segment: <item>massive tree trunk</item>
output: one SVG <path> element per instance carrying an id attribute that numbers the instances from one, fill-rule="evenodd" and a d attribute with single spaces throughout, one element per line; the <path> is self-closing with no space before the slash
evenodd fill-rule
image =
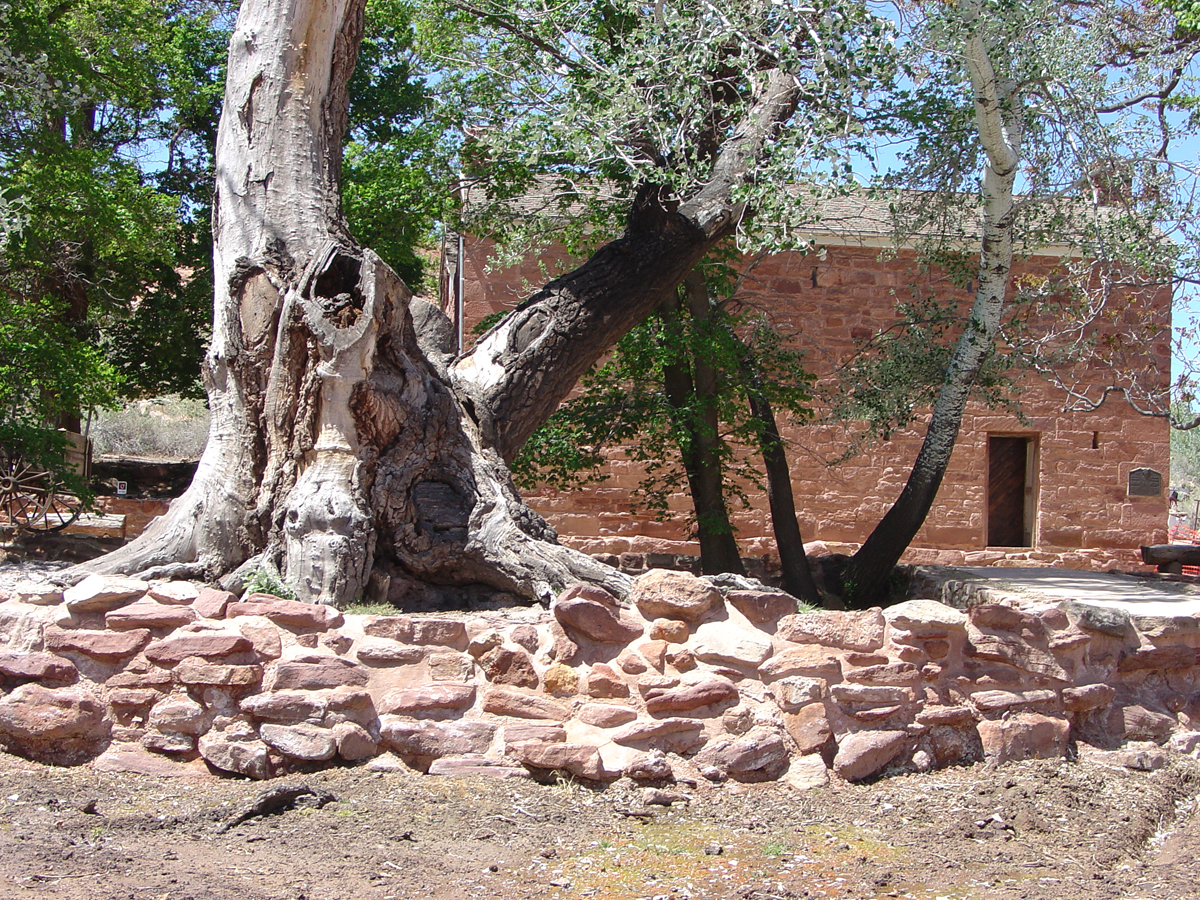
<path id="1" fill-rule="evenodd" d="M 219 579 L 250 560 L 278 571 L 303 599 L 342 605 L 368 593 L 402 605 L 475 602 L 498 590 L 544 600 L 569 581 L 588 580 L 623 593 L 627 577 L 559 544 L 552 529 L 519 499 L 505 465 L 599 355 L 675 289 L 709 247 L 728 233 L 741 213 L 731 191 L 751 170 L 765 140 L 794 112 L 798 90 L 791 76 L 767 72 L 758 101 L 722 152 L 710 184 L 678 205 L 665 202 L 652 186 L 641 190 L 625 233 L 578 269 L 550 283 L 457 361 L 443 343 L 437 310 L 413 299 L 401 281 L 373 252 L 356 247 L 342 217 L 338 184 L 350 76 L 361 35 L 364 0 L 245 0 L 232 38 L 224 109 L 218 133 L 214 214 L 214 329 L 204 371 L 212 415 L 209 440 L 190 489 L 138 539 L 85 570 Z"/>
<path id="2" fill-rule="evenodd" d="M 849 608 L 860 608 L 884 601 L 893 569 L 927 517 L 947 469 L 973 384 L 989 355 L 993 352 L 1005 305 L 1013 258 L 1014 189 L 1023 141 L 1024 111 L 1018 84 L 997 78 L 979 24 L 975 33 L 965 41 L 964 54 L 975 95 L 976 126 L 986 157 L 983 179 L 982 239 L 977 291 L 964 331 L 955 347 L 921 447 L 900 496 L 849 563 L 844 576 L 843 597 Z"/>

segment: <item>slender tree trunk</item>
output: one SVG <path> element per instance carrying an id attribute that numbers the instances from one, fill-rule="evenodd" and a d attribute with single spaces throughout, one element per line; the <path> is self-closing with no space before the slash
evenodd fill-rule
<path id="1" fill-rule="evenodd" d="M 752 416 L 759 422 L 760 449 L 767 478 L 768 498 L 773 530 L 780 558 L 784 590 L 814 607 L 823 605 L 823 599 L 814 581 L 797 520 L 790 473 L 783 441 L 780 435 L 772 408 L 761 390 L 752 389 L 746 393 Z"/>
<path id="2" fill-rule="evenodd" d="M 983 174 L 983 223 L 978 288 L 965 330 L 957 343 L 927 429 L 926 436 L 901 494 L 849 563 L 844 577 L 843 596 L 849 608 L 860 608 L 885 601 L 891 572 L 927 517 L 948 466 L 972 386 L 994 346 L 1005 305 L 1013 254 L 1013 197 L 1023 135 L 1023 104 L 1016 83 L 998 79 L 978 29 L 965 43 L 965 55 L 975 94 L 977 132 L 988 159 Z"/>
<path id="3" fill-rule="evenodd" d="M 406 286 L 375 254 L 354 245 L 342 216 L 338 185 L 349 81 L 361 35 L 364 0 L 245 0 L 231 42 L 225 100 L 217 141 L 213 222 L 215 283 L 213 341 L 204 365 L 211 412 L 210 437 L 192 485 L 143 535 L 119 551 L 67 574 L 75 579 L 90 571 L 218 579 L 250 560 L 274 569 L 305 599 L 342 605 L 369 591 L 401 604 L 441 600 L 466 604 L 497 590 L 545 600 L 566 583 L 584 579 L 624 593 L 628 577 L 558 544 L 553 530 L 518 497 L 505 464 L 602 352 L 675 289 L 708 248 L 733 228 L 744 210 L 731 198 L 770 138 L 793 113 L 800 90 L 791 76 L 769 71 L 741 127 L 722 150 L 710 183 L 677 206 L 648 186 L 637 196 L 625 233 L 578 269 L 547 285 L 457 362 L 436 340 L 437 326 L 416 333 Z M 421 322 L 437 317 L 422 309 Z"/>
<path id="4" fill-rule="evenodd" d="M 706 574 L 734 573 L 745 574 L 725 500 L 723 466 L 720 457 L 718 436 L 719 424 L 716 400 L 716 372 L 698 349 L 695 340 L 686 348 L 677 346 L 674 362 L 663 367 L 664 387 L 668 402 L 675 412 L 675 425 L 684 435 L 681 453 L 695 513 L 697 538 L 700 544 L 702 571 Z M 695 268 L 685 279 L 683 286 L 694 330 L 703 328 L 709 317 L 709 300 L 703 273 Z M 672 295 L 658 307 L 666 320 L 678 320 L 682 311 L 678 296 Z"/>

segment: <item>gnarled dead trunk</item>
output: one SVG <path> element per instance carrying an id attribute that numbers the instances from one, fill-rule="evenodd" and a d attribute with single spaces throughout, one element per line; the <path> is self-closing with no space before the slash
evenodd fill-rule
<path id="1" fill-rule="evenodd" d="M 629 579 L 607 566 L 557 544 L 554 531 L 519 498 L 505 463 L 603 352 L 673 290 L 712 244 L 727 234 L 739 211 L 730 190 L 751 169 L 764 139 L 795 110 L 795 80 L 775 72 L 764 80 L 762 96 L 718 163 L 719 177 L 679 207 L 666 207 L 651 187 L 635 203 L 626 233 L 578 269 L 545 287 L 463 359 L 437 344 L 438 312 L 412 295 L 377 255 L 354 244 L 342 216 L 338 186 L 349 82 L 361 33 L 364 0 L 245 0 L 231 42 L 225 104 L 218 135 L 214 235 L 214 329 L 204 371 L 212 415 L 209 440 L 190 489 L 136 541 L 80 570 L 219 579 L 250 560 L 274 570 L 306 600 L 343 605 L 367 594 L 408 606 L 443 601 L 469 604 L 496 590 L 544 600 L 570 581 L 586 580 L 624 594 Z"/>

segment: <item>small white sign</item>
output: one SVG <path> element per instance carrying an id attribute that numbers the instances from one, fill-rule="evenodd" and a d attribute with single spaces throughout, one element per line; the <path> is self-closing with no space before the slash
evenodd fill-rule
<path id="1" fill-rule="evenodd" d="M 123 497 L 127 495 L 128 491 L 128 486 L 127 482 L 123 481 L 117 481 L 117 495 Z"/>

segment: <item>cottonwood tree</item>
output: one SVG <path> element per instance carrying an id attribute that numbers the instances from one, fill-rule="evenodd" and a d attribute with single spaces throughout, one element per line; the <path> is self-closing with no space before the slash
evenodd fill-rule
<path id="1" fill-rule="evenodd" d="M 906 160 L 908 185 L 932 190 L 911 213 L 939 234 L 942 254 L 973 232 L 981 249 L 972 273 L 974 300 L 948 357 L 923 443 L 901 494 L 847 566 L 843 593 L 849 605 L 879 603 L 893 567 L 927 516 L 947 468 L 968 399 L 1001 338 L 1014 297 L 1044 314 L 1055 307 L 1067 314 L 1067 328 L 1051 329 L 1050 345 L 1069 343 L 1136 312 L 1140 292 L 1157 290 L 1174 270 L 1179 255 L 1163 227 L 1187 211 L 1168 203 L 1181 168 L 1168 154 L 1176 125 L 1167 114 L 1172 95 L 1191 81 L 1197 44 L 1165 9 L 1121 2 L 1076 4 L 970 0 L 952 4 L 917 4 L 907 10 L 916 19 L 909 36 L 918 84 L 908 118 L 917 126 L 915 146 Z M 1069 245 L 1057 277 L 1012 285 L 1013 257 L 1050 244 Z M 1018 351 L 1031 349 L 1031 338 L 1014 327 L 1008 333 Z M 979 198 L 974 209 L 962 210 L 962 196 L 968 190 Z M 964 220 L 978 222 L 977 230 L 963 227 Z"/>
<path id="2" fill-rule="evenodd" d="M 466 354 L 455 358 L 433 309 L 417 301 L 376 254 L 354 243 L 341 210 L 339 180 L 349 83 L 362 30 L 362 0 L 246 0 L 231 41 L 225 100 L 217 140 L 214 212 L 214 325 L 204 373 L 212 414 L 209 440 L 191 488 L 138 539 L 88 567 L 102 571 L 218 578 L 250 560 L 277 569 L 304 599 L 343 604 L 371 589 L 397 600 L 427 597 L 427 586 L 508 591 L 543 599 L 569 580 L 586 579 L 623 591 L 624 576 L 554 542 L 554 532 L 518 498 L 506 465 L 600 354 L 673 291 L 713 245 L 743 228 L 750 209 L 771 211 L 756 180 L 765 167 L 794 164 L 798 149 L 824 146 L 831 131 L 848 125 L 848 98 L 860 89 L 848 64 L 858 43 L 883 29 L 854 4 L 811 7 L 747 2 L 737 15 L 706 5 L 613 5 L 627 25 L 605 37 L 618 53 L 572 29 L 596 11 L 592 4 L 520 10 L 496 6 L 494 33 L 537 25 L 547 35 L 532 52 L 558 67 L 542 66 L 546 88 L 572 95 L 603 87 L 628 101 L 606 147 L 623 146 L 638 173 L 623 235 L 533 295 Z M 700 103 L 666 132 L 656 102 L 669 80 L 697 82 Z M 687 179 L 658 164 L 666 153 Z"/>

